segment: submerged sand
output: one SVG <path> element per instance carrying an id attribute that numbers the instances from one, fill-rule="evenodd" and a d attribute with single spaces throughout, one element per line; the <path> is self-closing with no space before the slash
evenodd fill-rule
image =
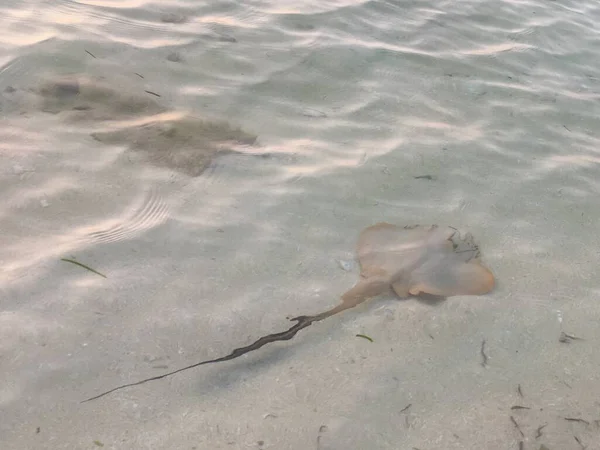
<path id="1" fill-rule="evenodd" d="M 595 3 L 478 2 L 469 4 L 430 2 L 304 2 L 283 9 L 279 3 L 160 4 L 160 11 L 145 3 L 119 8 L 80 3 L 50 4 L 33 12 L 17 3 L 3 7 L 0 149 L 0 444 L 3 449 L 224 449 L 331 450 L 598 449 L 600 381 L 599 205 L 597 116 L 599 60 L 596 56 L 598 7 Z M 289 328 L 288 318 L 332 308 L 360 276 L 354 248 L 360 231 L 380 221 L 401 225 L 437 223 L 472 232 L 498 284 L 486 296 L 458 296 L 439 302 L 383 295 L 301 331 L 293 340 L 272 344 L 235 360 L 188 371 L 81 404 L 81 400 L 110 388 L 225 354 L 264 335 Z M 63 73 L 85 75 L 78 84 L 51 84 L 47 95 L 35 91 L 45 70 L 53 81 Z M 277 154 L 277 159 L 246 156 L 253 134 L 260 136 L 260 153 Z M 160 21 L 166 12 L 184 15 L 186 20 Z M 105 278 L 63 259 L 73 259 L 104 274 Z M 203 151 L 195 154 L 185 143 L 188 139 Z M 177 63 L 166 58 L 175 51 L 183 56 Z M 105 133 L 102 143 L 90 134 Z"/>

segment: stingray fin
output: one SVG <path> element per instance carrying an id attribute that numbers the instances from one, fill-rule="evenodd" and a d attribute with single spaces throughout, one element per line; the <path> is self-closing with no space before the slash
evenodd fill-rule
<path id="1" fill-rule="evenodd" d="M 409 291 L 410 295 L 417 295 L 423 293 L 446 297 L 456 295 L 481 295 L 487 293 L 493 289 L 495 283 L 493 274 L 486 268 L 476 262 L 449 265 L 440 265 L 435 270 L 425 273 L 413 274 Z"/>

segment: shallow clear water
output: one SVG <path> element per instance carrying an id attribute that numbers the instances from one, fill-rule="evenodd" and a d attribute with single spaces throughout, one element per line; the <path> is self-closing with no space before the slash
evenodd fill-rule
<path id="1" fill-rule="evenodd" d="M 600 449 L 600 284 L 597 276 L 600 265 L 600 143 L 597 126 L 600 109 L 600 4 L 592 1 L 317 1 L 285 2 L 107 1 L 13 1 L 0 5 L 0 436 L 1 449 L 66 449 L 81 448 L 150 449 L 517 449 L 522 440 L 525 449 Z M 234 361 L 195 369 L 81 404 L 81 400 L 116 386 L 224 354 L 261 336 L 288 328 L 287 318 L 327 310 L 359 278 L 353 252 L 359 230 L 380 221 L 402 224 L 445 224 L 472 231 L 498 283 L 493 293 L 479 297 L 456 296 L 437 304 L 386 295 L 304 330 L 289 342 L 273 344 Z M 232 153 L 218 149 L 201 175 L 191 176 L 182 167 L 198 163 L 193 155 L 155 163 L 126 144 L 94 140 L 96 117 L 75 120 L 42 110 L 34 100 L 41 78 L 71 73 L 104 76 L 118 97 L 147 98 L 168 110 L 230 123 L 258 139 Z M 72 258 L 98 270 L 105 278 L 60 259 Z M 559 343 L 561 332 L 584 339 Z M 105 104 L 109 115 L 119 111 L 113 100 Z M 482 341 L 488 364 L 482 367 Z"/>

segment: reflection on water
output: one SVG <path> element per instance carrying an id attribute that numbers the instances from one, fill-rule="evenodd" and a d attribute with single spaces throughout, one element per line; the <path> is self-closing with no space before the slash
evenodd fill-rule
<path id="1" fill-rule="evenodd" d="M 5 448 L 220 448 L 319 449 L 593 448 L 599 442 L 597 325 L 600 314 L 596 269 L 600 264 L 597 118 L 600 114 L 596 25 L 600 20 L 600 6 L 593 2 L 465 2 L 308 1 L 283 6 L 280 2 L 47 2 L 42 5 L 23 0 L 0 6 L 0 114 L 0 415 L 0 440 Z M 379 222 L 448 224 L 476 235 L 497 284 L 486 296 L 457 296 L 438 303 L 382 295 L 299 333 L 292 342 L 280 342 L 224 364 L 190 371 L 80 405 L 89 394 L 220 356 L 290 326 L 284 318 L 330 310 L 359 275 L 355 245 L 359 231 Z M 107 276 L 103 278 L 63 260 L 75 260 Z"/>

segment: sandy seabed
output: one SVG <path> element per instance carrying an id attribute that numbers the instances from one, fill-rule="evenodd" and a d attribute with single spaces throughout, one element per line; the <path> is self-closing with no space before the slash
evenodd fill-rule
<path id="1" fill-rule="evenodd" d="M 137 4 L 124 8 L 109 3 L 47 4 L 43 9 L 22 0 L 2 8 L 0 104 L 0 445 L 1 449 L 241 449 L 316 450 L 411 449 L 600 449 L 600 336 L 599 141 L 597 131 L 600 95 L 597 26 L 600 8 L 595 2 L 302 2 L 286 11 L 278 3 Z M 359 231 L 381 220 L 399 225 L 440 224 L 467 230 L 477 238 L 483 260 L 496 276 L 495 290 L 484 296 L 458 296 L 439 302 L 383 295 L 301 331 L 290 341 L 271 344 L 232 361 L 202 367 L 126 389 L 84 404 L 80 401 L 111 388 L 223 355 L 266 334 L 287 330 L 290 317 L 314 314 L 334 306 L 359 277 L 354 252 Z M 69 84 L 43 83 L 79 73 L 79 87 Z M 75 260 L 100 272 L 105 278 L 63 259 Z"/>

